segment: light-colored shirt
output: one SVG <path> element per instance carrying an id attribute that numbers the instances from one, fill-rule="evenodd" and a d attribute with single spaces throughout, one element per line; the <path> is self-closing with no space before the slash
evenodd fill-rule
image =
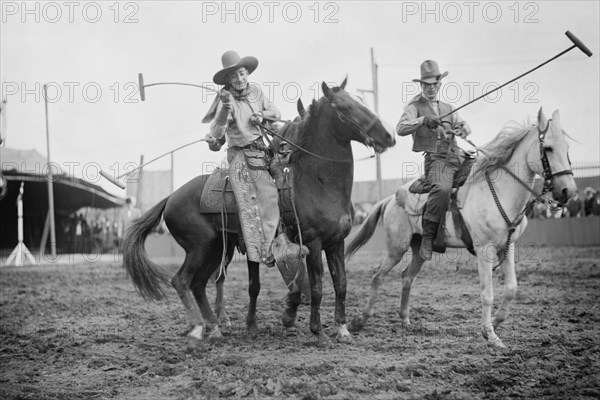
<path id="1" fill-rule="evenodd" d="M 261 129 L 249 120 L 253 113 L 265 111 L 272 111 L 276 113 L 275 119 L 280 119 L 280 112 L 257 85 L 250 84 L 249 91 L 247 98 L 240 100 L 234 98 L 231 102 L 233 110 L 227 119 L 227 123 L 223 125 L 218 122 L 218 118 L 213 119 L 210 125 L 210 132 L 213 137 L 220 139 L 225 135 L 229 146 L 234 146 L 243 147 L 249 144 L 258 138 L 262 136 Z M 223 102 L 219 102 L 216 111 L 216 115 L 219 115 L 224 106 Z"/>
<path id="2" fill-rule="evenodd" d="M 408 103 L 405 107 L 402 115 L 396 127 L 396 131 L 399 136 L 405 136 L 412 135 L 423 123 L 424 116 L 418 116 L 418 111 L 414 103 L 416 101 L 423 95 L 419 94 Z M 454 113 L 448 116 L 451 120 L 453 128 L 459 127 L 462 123 L 467 135 L 471 133 L 471 130 L 467 123 L 462 119 L 458 113 Z M 441 117 L 440 109 L 438 100 L 430 101 L 423 97 L 435 113 L 435 117 Z"/>

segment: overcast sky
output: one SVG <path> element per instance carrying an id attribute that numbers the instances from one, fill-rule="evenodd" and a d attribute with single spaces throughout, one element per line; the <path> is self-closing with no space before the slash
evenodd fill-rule
<path id="1" fill-rule="evenodd" d="M 548 117 L 559 108 L 563 127 L 577 142 L 571 143 L 571 159 L 575 162 L 600 162 L 599 1 L 466 2 L 356 1 L 315 2 L 201 2 L 185 1 L 78 2 L 38 2 L 2 1 L 0 76 L 3 96 L 8 101 L 5 137 L 8 148 L 35 149 L 46 155 L 46 139 L 42 85 L 48 83 L 51 158 L 67 172 L 85 176 L 115 193 L 125 194 L 96 176 L 97 166 L 122 173 L 143 155 L 147 160 L 204 136 L 209 127 L 200 122 L 212 100 L 212 93 L 191 87 L 163 86 L 147 88 L 145 103 L 140 101 L 137 91 L 137 73 L 143 72 L 146 83 L 169 81 L 211 83 L 213 74 L 221 68 L 220 55 L 229 49 L 259 58 L 259 66 L 250 80 L 262 85 L 282 112 L 283 119 L 294 119 L 298 97 L 307 105 L 320 94 L 320 81 L 338 83 L 348 74 L 348 90 L 372 89 L 370 51 L 373 47 L 379 70 L 379 109 L 381 117 L 395 127 L 406 101 L 419 90 L 411 80 L 419 76 L 419 66 L 424 59 L 436 59 L 443 71 L 450 71 L 441 90 L 442 99 L 458 106 L 511 79 L 573 45 L 563 32 L 570 30 L 595 53 L 590 59 L 576 49 L 487 98 L 460 110 L 473 129 L 472 142 L 486 144 L 510 119 L 522 122 L 534 117 L 542 105 Z M 194 176 L 212 169 L 226 154 L 211 152 L 203 142 L 175 153 L 175 187 L 179 187 Z M 397 145 L 382 156 L 382 178 L 397 178 L 421 162 L 422 155 L 410 152 L 411 138 L 398 138 Z M 369 160 L 355 163 L 355 180 L 375 180 L 375 161 Z M 171 161 L 166 158 L 147 169 L 168 169 Z M 370 153 L 357 144 L 354 158 L 362 158 Z M 366 102 L 373 105 L 372 97 L 365 94 Z"/>

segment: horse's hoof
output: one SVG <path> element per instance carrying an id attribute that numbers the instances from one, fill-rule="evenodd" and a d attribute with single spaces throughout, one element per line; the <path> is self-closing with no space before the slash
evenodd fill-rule
<path id="1" fill-rule="evenodd" d="M 187 335 L 186 337 L 187 347 L 189 350 L 194 349 L 200 347 L 202 344 L 203 343 L 201 339 Z"/>
<path id="2" fill-rule="evenodd" d="M 247 324 L 247 331 L 250 333 L 256 333 L 258 332 L 258 328 L 256 322 L 252 322 Z"/>
<path id="3" fill-rule="evenodd" d="M 353 342 L 353 339 L 351 335 L 350 334 L 343 336 L 339 334 L 336 337 L 337 342 L 344 344 L 349 344 Z"/>
<path id="4" fill-rule="evenodd" d="M 220 325 L 226 327 L 226 328 L 230 328 L 232 327 L 232 323 L 231 322 L 228 318 L 219 322 Z"/>
<path id="5" fill-rule="evenodd" d="M 295 324 L 295 317 L 293 317 L 289 315 L 286 313 L 284 313 L 282 317 L 282 322 L 284 327 L 289 328 L 293 327 Z"/>
<path id="6" fill-rule="evenodd" d="M 403 320 L 401 324 L 403 328 L 408 329 L 411 327 L 411 323 L 409 319 L 408 318 L 404 320 Z"/>
<path id="7" fill-rule="evenodd" d="M 338 332 L 336 338 L 336 340 L 340 343 L 351 343 L 352 341 L 352 337 L 346 326 L 346 324 L 340 324 L 338 328 Z"/>
<path id="8" fill-rule="evenodd" d="M 488 345 L 495 348 L 500 348 L 505 349 L 506 347 L 501 340 L 497 337 L 490 339 L 488 339 Z"/>
<path id="9" fill-rule="evenodd" d="M 482 328 L 481 331 L 482 335 L 485 340 L 488 340 L 488 336 L 489 337 L 487 332 L 486 330 Z"/>
<path id="10" fill-rule="evenodd" d="M 217 323 L 221 326 L 223 326 L 229 328 L 233 325 L 232 324 L 228 315 L 225 311 L 219 311 L 217 314 Z"/>
<path id="11" fill-rule="evenodd" d="M 211 343 L 216 342 L 217 342 L 223 339 L 223 336 L 220 330 L 219 326 L 215 326 L 211 331 L 207 338 Z"/>
<path id="12" fill-rule="evenodd" d="M 204 338 L 204 327 L 201 325 L 197 325 L 193 327 L 193 328 L 187 335 L 188 340 L 189 339 L 193 339 L 198 341 L 202 341 Z"/>

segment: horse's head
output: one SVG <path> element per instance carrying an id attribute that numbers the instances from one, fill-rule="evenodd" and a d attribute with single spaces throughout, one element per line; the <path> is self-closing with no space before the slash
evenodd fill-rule
<path id="1" fill-rule="evenodd" d="M 527 157 L 528 165 L 533 166 L 535 172 L 541 175 L 544 180 L 544 191 L 551 191 L 555 200 L 565 203 L 577 190 L 573 175 L 571 168 L 571 163 L 568 154 L 568 144 L 566 140 L 566 135 L 560 125 L 560 119 L 558 110 L 554 111 L 550 120 L 547 119 L 543 112 L 542 108 L 539 109 L 537 120 L 537 124 L 539 144 L 539 148 L 532 147 Z"/>
<path id="2" fill-rule="evenodd" d="M 380 153 L 384 151 L 395 144 L 395 133 L 393 129 L 383 123 L 377 115 L 373 112 L 357 97 L 353 96 L 344 90 L 347 81 L 347 77 L 338 88 L 329 88 L 325 82 L 322 83 L 322 89 L 327 102 L 337 116 L 335 123 L 337 134 L 348 140 L 355 140 L 368 146 L 373 147 L 376 152 Z"/>

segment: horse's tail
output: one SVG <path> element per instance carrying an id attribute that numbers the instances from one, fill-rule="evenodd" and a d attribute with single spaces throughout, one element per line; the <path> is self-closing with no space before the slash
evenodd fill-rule
<path id="1" fill-rule="evenodd" d="M 161 221 L 162 215 L 169 197 L 167 197 L 134 222 L 127 230 L 122 243 L 123 265 L 127 273 L 140 294 L 146 299 L 161 300 L 165 298 L 165 293 L 162 286 L 169 284 L 169 277 L 154 263 L 150 260 L 144 246 L 145 241 L 149 233 L 157 227 Z"/>
<path id="2" fill-rule="evenodd" d="M 374 233 L 380 218 L 384 213 L 389 202 L 394 199 L 393 195 L 378 202 L 372 209 L 367 217 L 361 225 L 353 238 L 346 248 L 345 253 L 346 260 L 352 257 L 357 250 L 365 244 L 367 243 Z"/>

